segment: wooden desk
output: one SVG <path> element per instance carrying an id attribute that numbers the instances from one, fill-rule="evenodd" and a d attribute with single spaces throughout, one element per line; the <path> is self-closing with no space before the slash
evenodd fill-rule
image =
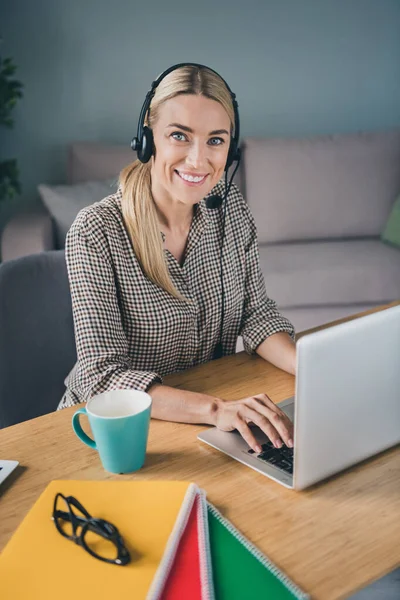
<path id="1" fill-rule="evenodd" d="M 394 448 L 302 493 L 291 491 L 195 439 L 204 426 L 151 421 L 147 458 L 143 470 L 133 475 L 110 475 L 102 469 L 97 453 L 81 443 L 72 431 L 71 418 L 76 408 L 70 408 L 0 430 L 0 453 L 3 458 L 20 460 L 19 470 L 9 484 L 4 484 L 0 498 L 0 551 L 44 488 L 52 479 L 160 479 L 191 480 L 206 490 L 209 499 L 257 546 L 313 598 L 323 600 L 342 598 L 400 565 L 400 449 Z M 272 366 L 259 357 L 242 352 L 165 378 L 165 384 L 235 399 L 265 391 L 276 403 L 294 394 L 294 377 Z"/>

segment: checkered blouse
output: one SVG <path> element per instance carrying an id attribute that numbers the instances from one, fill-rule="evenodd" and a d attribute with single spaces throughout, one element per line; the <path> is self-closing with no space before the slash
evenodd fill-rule
<path id="1" fill-rule="evenodd" d="M 220 254 L 223 208 L 207 209 L 204 198 L 196 207 L 189 232 L 183 267 L 167 249 L 165 249 L 169 270 L 174 283 L 181 293 L 195 302 L 191 305 L 172 296 L 145 277 L 135 254 L 122 219 L 120 187 L 117 192 L 81 210 L 67 234 L 65 251 L 71 292 L 78 362 L 65 380 L 66 390 L 58 409 L 86 401 L 95 394 L 115 388 L 132 388 L 145 391 L 156 382 L 163 382 L 163 376 L 212 360 L 214 348 L 219 340 L 221 311 Z M 242 335 L 245 352 L 252 354 L 260 343 L 273 333 L 285 331 L 294 339 L 294 327 L 277 309 L 276 302 L 267 297 L 263 275 L 260 270 L 256 228 L 252 214 L 237 186 L 233 184 L 228 195 L 223 256 L 225 301 L 223 331 L 223 355 L 235 354 L 238 335 Z M 225 184 L 222 179 L 208 195 L 217 194 L 223 196 Z"/>

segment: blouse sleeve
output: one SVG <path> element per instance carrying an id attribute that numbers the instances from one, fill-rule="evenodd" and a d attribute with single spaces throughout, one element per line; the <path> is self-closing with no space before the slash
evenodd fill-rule
<path id="1" fill-rule="evenodd" d="M 264 278 L 260 268 L 257 231 L 254 218 L 247 204 L 243 198 L 243 209 L 246 234 L 245 265 L 246 274 L 245 279 L 245 296 L 240 335 L 242 336 L 245 351 L 249 354 L 254 354 L 258 346 L 273 333 L 286 332 L 295 340 L 295 330 L 291 322 L 278 311 L 276 302 L 267 296 Z"/>
<path id="2" fill-rule="evenodd" d="M 155 382 L 163 383 L 161 376 L 155 372 L 136 370 L 128 353 L 128 343 L 123 329 L 117 294 L 114 272 L 109 247 L 109 243 L 99 216 L 84 209 L 79 214 L 67 235 L 65 253 L 71 293 L 77 355 L 81 379 L 80 384 L 84 397 L 81 401 L 86 401 L 94 395 L 112 389 L 125 389 L 130 388 L 145 391 Z"/>

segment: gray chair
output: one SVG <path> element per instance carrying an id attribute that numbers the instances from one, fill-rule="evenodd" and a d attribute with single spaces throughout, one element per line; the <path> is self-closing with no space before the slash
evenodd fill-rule
<path id="1" fill-rule="evenodd" d="M 11 260 L 0 265 L 0 429 L 56 410 L 57 405 L 65 389 L 64 380 L 76 361 L 76 352 L 70 292 L 64 250 L 53 250 Z"/>

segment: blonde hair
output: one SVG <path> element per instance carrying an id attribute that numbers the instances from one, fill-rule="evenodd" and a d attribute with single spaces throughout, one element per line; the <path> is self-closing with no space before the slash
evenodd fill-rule
<path id="1" fill-rule="evenodd" d="M 155 204 L 151 192 L 151 161 L 143 163 L 138 159 L 125 167 L 119 174 L 119 182 L 122 193 L 122 211 L 125 224 L 137 258 L 145 275 L 157 285 L 173 296 L 183 301 L 190 302 L 175 287 L 170 276 L 161 238 Z M 234 112 L 231 96 L 223 80 L 215 73 L 205 67 L 189 66 L 182 66 L 168 74 L 157 87 L 148 112 L 149 118 L 147 125 L 153 128 L 158 118 L 160 106 L 169 99 L 182 94 L 202 95 L 220 103 L 226 111 L 231 121 L 231 134 L 234 127 Z"/>

